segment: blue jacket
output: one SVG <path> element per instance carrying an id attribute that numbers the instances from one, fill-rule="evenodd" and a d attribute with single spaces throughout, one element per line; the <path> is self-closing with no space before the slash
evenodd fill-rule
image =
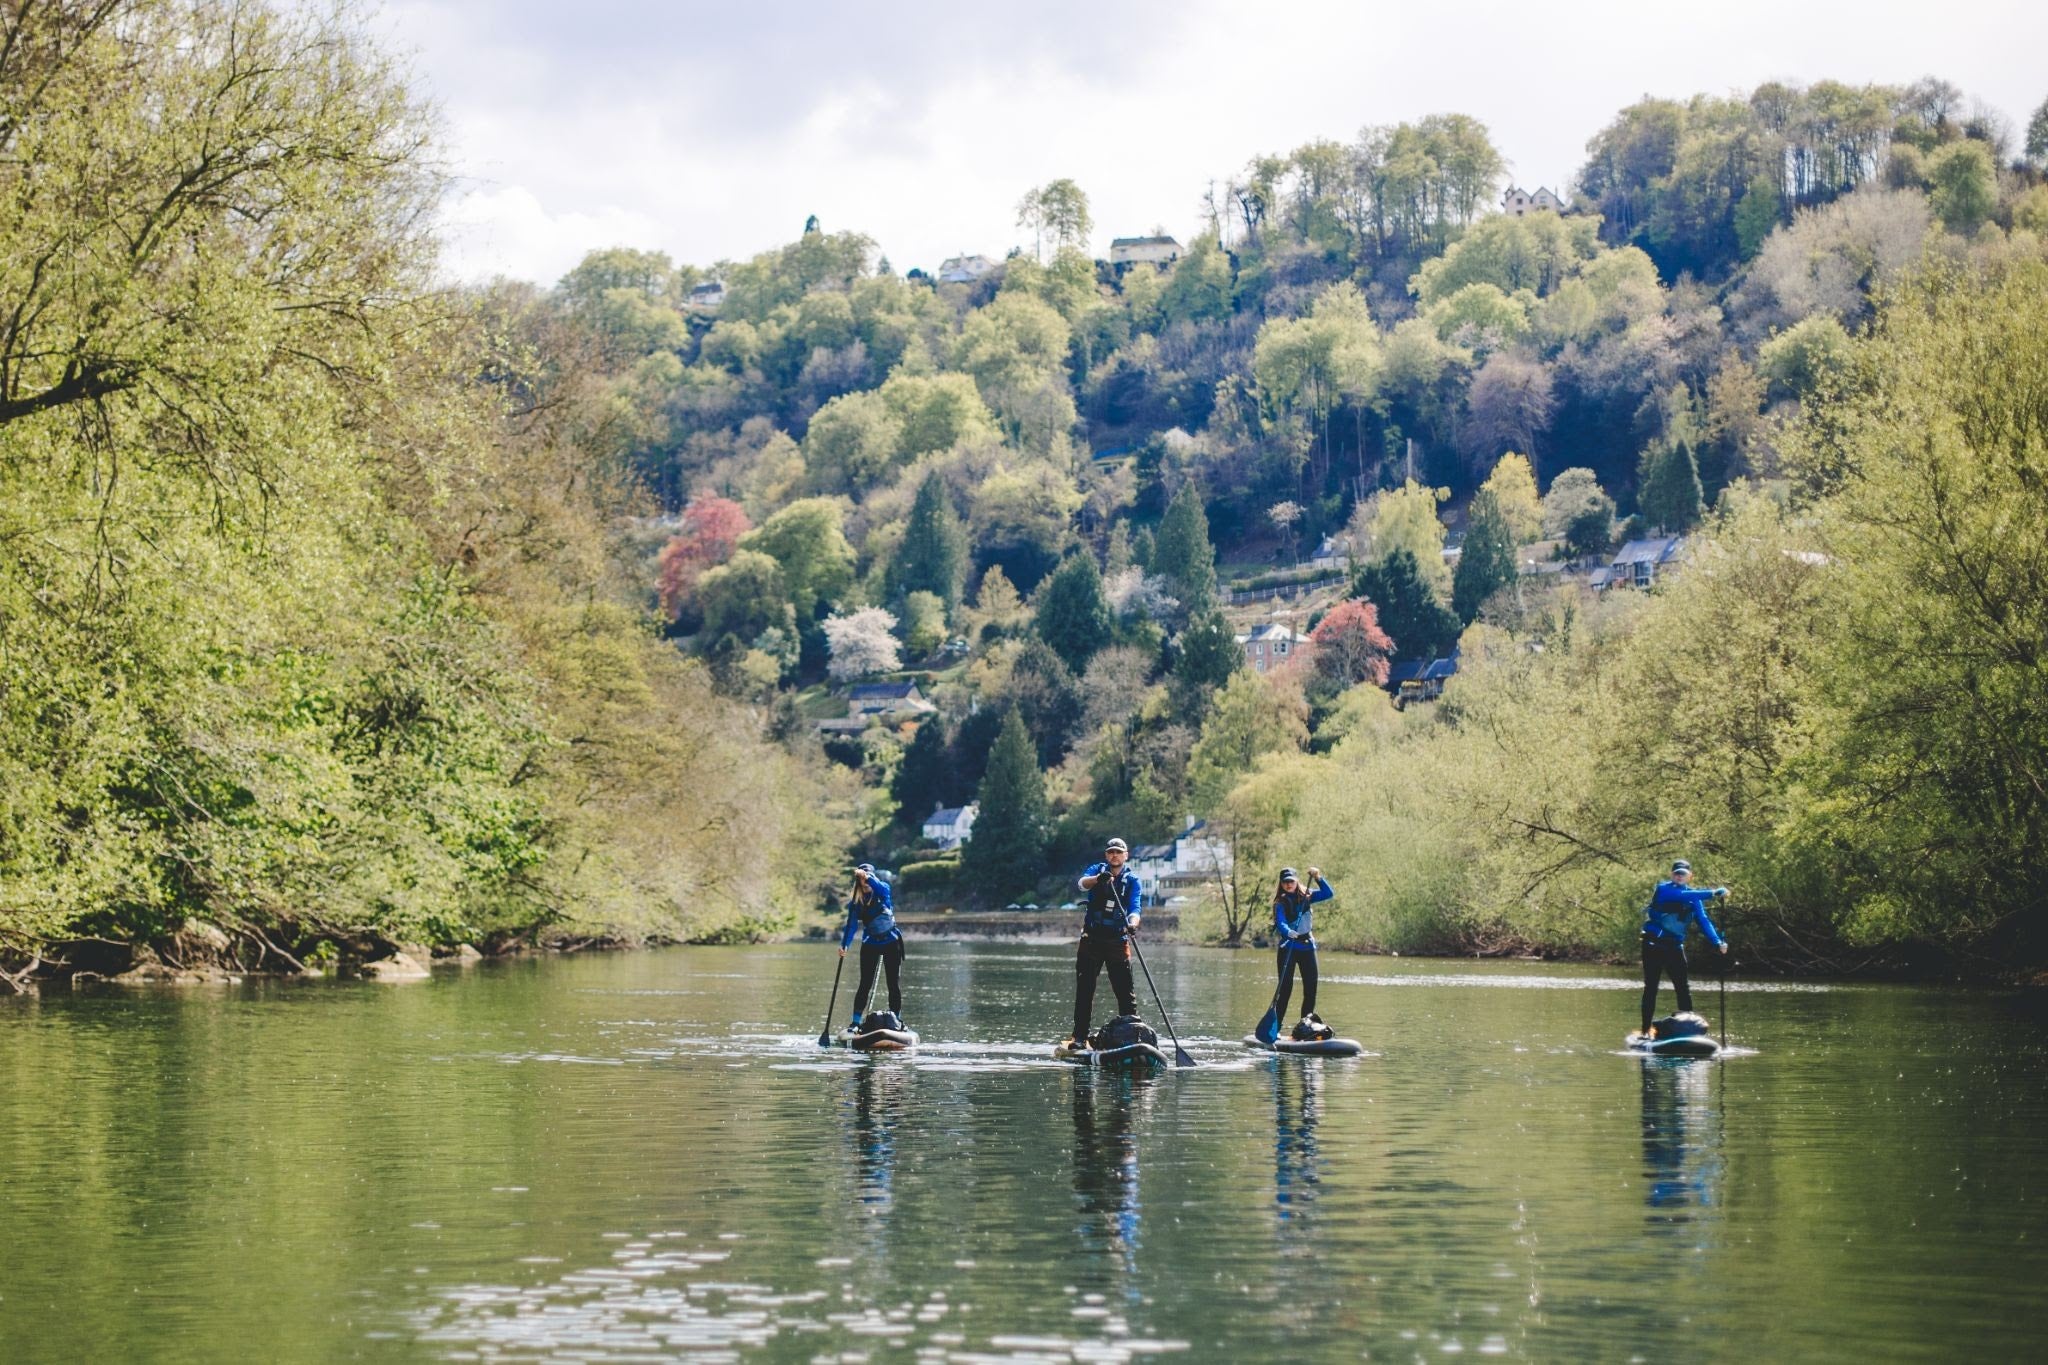
<path id="1" fill-rule="evenodd" d="M 1717 897 L 1717 889 L 1685 886 L 1666 880 L 1658 884 L 1649 905 L 1645 909 L 1646 919 L 1641 932 L 1648 938 L 1684 944 L 1688 919 L 1696 921 L 1709 941 L 1719 948 L 1725 941 L 1706 913 L 1705 903 Z"/>
<path id="2" fill-rule="evenodd" d="M 1139 880 L 1126 863 L 1122 873 L 1116 878 L 1103 877 L 1091 887 L 1081 887 L 1088 897 L 1088 907 L 1084 923 L 1084 931 L 1097 934 L 1122 934 L 1127 928 L 1126 916 L 1138 915 L 1142 907 L 1143 892 Z M 1107 870 L 1106 862 L 1099 862 L 1089 865 L 1082 878 L 1097 876 Z M 1120 901 L 1122 908 L 1121 915 L 1116 907 Z"/>
<path id="3" fill-rule="evenodd" d="M 868 894 L 864 897 L 858 884 L 847 902 L 848 916 L 842 939 L 841 949 L 851 946 L 857 931 L 862 932 L 864 945 L 884 946 L 901 938 L 901 933 L 893 918 L 893 904 L 889 886 L 878 877 L 870 877 L 866 884 Z"/>
<path id="4" fill-rule="evenodd" d="M 1312 892 L 1297 891 L 1291 896 L 1284 892 L 1277 894 L 1274 903 L 1275 928 L 1284 944 L 1299 938 L 1306 947 L 1313 948 L 1313 904 L 1333 898 L 1334 892 L 1327 880 L 1319 877 L 1317 888 Z"/>

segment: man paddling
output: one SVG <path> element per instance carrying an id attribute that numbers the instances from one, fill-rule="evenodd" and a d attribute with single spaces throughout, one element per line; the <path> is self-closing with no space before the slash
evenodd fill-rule
<path id="1" fill-rule="evenodd" d="M 1641 931 L 1644 988 L 1641 996 L 1642 1036 L 1651 1037 L 1660 975 L 1668 974 L 1674 987 L 1679 1014 L 1692 1012 L 1685 945 L 1689 922 L 1696 921 L 1707 938 L 1725 955 L 1729 946 L 1705 911 L 1706 903 L 1727 896 L 1727 888 L 1692 888 L 1690 863 L 1682 859 L 1673 863 L 1670 879 L 1660 882 L 1645 910 L 1646 919 Z"/>
<path id="2" fill-rule="evenodd" d="M 1121 838 L 1109 839 L 1102 861 L 1090 865 L 1077 884 L 1087 895 L 1087 910 L 1077 950 L 1073 1048 L 1086 1049 L 1096 979 L 1106 966 L 1120 1016 L 1137 1015 L 1130 940 L 1140 924 L 1142 889 L 1136 875 L 1127 868 L 1128 847 Z"/>
<path id="3" fill-rule="evenodd" d="M 857 932 L 862 936 L 859 985 L 854 998 L 850 1031 L 858 1032 L 876 982 L 878 964 L 886 967 L 889 1012 L 900 1020 L 902 1005 L 900 970 L 904 955 L 903 935 L 894 920 L 890 888 L 871 864 L 863 863 L 854 868 L 855 887 L 847 902 L 848 916 L 839 953 L 843 959 Z"/>
<path id="4" fill-rule="evenodd" d="M 1331 899 L 1335 893 L 1316 867 L 1308 868 L 1308 886 L 1304 886 L 1293 868 L 1282 868 L 1273 908 L 1278 944 L 1279 987 L 1274 1008 L 1276 1020 L 1284 1018 L 1289 1006 L 1295 973 L 1298 967 L 1303 982 L 1303 1014 L 1292 1035 L 1301 1040 L 1330 1036 L 1316 1012 L 1318 976 L 1317 947 L 1313 937 L 1313 904 Z"/>

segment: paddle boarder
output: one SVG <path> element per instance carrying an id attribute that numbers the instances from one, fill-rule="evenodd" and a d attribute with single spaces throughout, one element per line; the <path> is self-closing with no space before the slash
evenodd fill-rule
<path id="1" fill-rule="evenodd" d="M 1274 1018 L 1283 1019 L 1289 1007 L 1295 973 L 1299 970 L 1303 986 L 1303 1016 L 1292 1032 L 1296 1039 L 1314 1038 L 1329 1033 L 1316 1013 L 1318 974 L 1317 946 L 1313 937 L 1313 904 L 1331 899 L 1335 893 L 1316 867 L 1309 867 L 1306 886 L 1298 877 L 1294 868 L 1281 869 L 1273 910 L 1278 942 L 1277 962 L 1280 977 Z"/>
<path id="2" fill-rule="evenodd" d="M 1674 861 L 1669 879 L 1659 882 L 1646 909 L 1641 934 L 1644 987 L 1641 998 L 1642 1036 L 1651 1037 L 1660 975 L 1668 975 L 1673 985 L 1679 1014 L 1692 1012 L 1685 946 L 1689 922 L 1696 922 L 1710 942 L 1725 956 L 1729 946 L 1706 912 L 1707 903 L 1728 896 L 1727 887 L 1696 888 L 1691 885 L 1692 869 L 1687 859 Z"/>
<path id="3" fill-rule="evenodd" d="M 1120 1016 L 1135 1016 L 1137 1012 L 1130 940 L 1139 927 L 1143 892 L 1137 877 L 1127 866 L 1128 846 L 1121 838 L 1112 838 L 1106 843 L 1103 860 L 1091 865 L 1077 883 L 1087 896 L 1087 908 L 1076 956 L 1076 990 L 1072 1047 L 1085 1050 L 1097 977 L 1106 966 Z"/>
<path id="4" fill-rule="evenodd" d="M 900 1020 L 902 1005 L 900 974 L 904 953 L 903 936 L 894 919 L 891 890 L 871 863 L 861 863 L 853 869 L 854 888 L 847 902 L 847 918 L 839 954 L 842 960 L 857 933 L 861 935 L 860 974 L 849 1031 L 857 1034 L 876 982 L 878 965 L 886 968 L 889 1012 Z"/>

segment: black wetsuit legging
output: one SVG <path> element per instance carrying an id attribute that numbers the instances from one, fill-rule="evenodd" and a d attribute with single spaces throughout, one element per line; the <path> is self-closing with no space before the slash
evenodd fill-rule
<path id="1" fill-rule="evenodd" d="M 1120 1015 L 1135 1015 L 1137 1011 L 1130 943 L 1124 935 L 1113 932 L 1104 934 L 1084 931 L 1077 946 L 1075 1020 L 1074 1037 L 1084 1041 L 1091 1016 L 1097 977 L 1106 965 Z"/>
<path id="2" fill-rule="evenodd" d="M 1641 1004 L 1643 1029 L 1646 1033 L 1653 1021 L 1660 974 L 1668 974 L 1675 990 L 1678 1012 L 1692 1011 L 1692 1001 L 1689 988 L 1688 965 L 1683 942 L 1645 935 L 1642 940 L 1642 957 L 1644 986 Z"/>
<path id="3" fill-rule="evenodd" d="M 1292 944 L 1283 942 L 1278 949 L 1279 989 L 1276 1017 L 1282 1019 L 1286 1018 L 1292 992 L 1295 969 L 1299 967 L 1303 985 L 1303 1015 L 1314 1014 L 1317 995 L 1318 970 L 1316 949 L 1310 944 Z"/>
<path id="4" fill-rule="evenodd" d="M 899 937 L 886 945 L 871 945 L 863 942 L 860 951 L 860 981 L 854 1000 L 853 1009 L 856 1015 L 865 1013 L 876 981 L 878 964 L 886 964 L 887 986 L 890 1012 L 900 1015 L 902 1008 L 900 970 L 904 955 L 904 941 Z"/>

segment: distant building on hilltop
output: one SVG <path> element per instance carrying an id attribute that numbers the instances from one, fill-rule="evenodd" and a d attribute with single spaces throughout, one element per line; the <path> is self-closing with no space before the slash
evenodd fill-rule
<path id="1" fill-rule="evenodd" d="M 721 307 L 726 295 L 726 288 L 722 281 L 713 280 L 696 285 L 690 289 L 685 303 L 692 312 L 716 313 Z"/>
<path id="2" fill-rule="evenodd" d="M 941 282 L 963 284 L 975 282 L 997 268 L 997 263 L 980 254 L 957 256 L 943 261 L 935 277 Z"/>
<path id="3" fill-rule="evenodd" d="M 1521 217 L 1535 211 L 1562 212 L 1566 206 L 1564 201 L 1547 187 L 1540 187 L 1532 193 L 1523 191 L 1520 187 L 1511 185 L 1503 196 L 1502 206 L 1503 212 L 1511 216 Z"/>
<path id="4" fill-rule="evenodd" d="M 1176 261 L 1183 252 L 1181 244 L 1172 236 L 1154 235 L 1137 237 L 1119 237 L 1112 240 L 1109 260 L 1111 265 L 1119 271 L 1140 263 L 1150 264 L 1162 269 Z"/>
<path id="5" fill-rule="evenodd" d="M 846 693 L 850 716 L 892 716 L 906 712 L 922 714 L 937 709 L 923 698 L 916 684 L 911 681 L 854 685 Z"/>
<path id="6" fill-rule="evenodd" d="M 921 830 L 923 838 L 936 844 L 943 851 L 955 850 L 971 839 L 971 832 L 979 811 L 978 803 L 970 803 L 964 807 L 935 809 L 922 823 Z"/>

